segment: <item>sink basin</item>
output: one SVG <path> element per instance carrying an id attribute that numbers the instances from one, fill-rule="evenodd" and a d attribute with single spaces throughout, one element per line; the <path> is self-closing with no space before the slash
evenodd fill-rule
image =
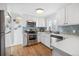
<path id="1" fill-rule="evenodd" d="M 56 42 L 60 41 L 64 39 L 62 36 L 52 35 L 50 36 L 53 37 L 57 39 Z"/>

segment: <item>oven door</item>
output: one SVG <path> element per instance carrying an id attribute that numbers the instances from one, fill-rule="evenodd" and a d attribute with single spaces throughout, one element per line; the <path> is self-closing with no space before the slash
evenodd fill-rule
<path id="1" fill-rule="evenodd" d="M 29 40 L 36 40 L 37 36 L 36 38 L 36 35 L 32 34 L 30 35 L 29 36 Z"/>

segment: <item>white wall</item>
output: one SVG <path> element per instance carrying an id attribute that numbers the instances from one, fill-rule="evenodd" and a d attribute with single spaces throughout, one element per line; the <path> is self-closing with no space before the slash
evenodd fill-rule
<path id="1" fill-rule="evenodd" d="M 6 10 L 7 6 L 6 8 L 6 4 L 2 3 L 0 3 L 0 10 Z"/>

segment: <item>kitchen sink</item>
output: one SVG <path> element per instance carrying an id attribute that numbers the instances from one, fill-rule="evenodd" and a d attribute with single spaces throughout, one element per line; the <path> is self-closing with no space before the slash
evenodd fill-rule
<path id="1" fill-rule="evenodd" d="M 51 35 L 51 37 L 56 38 L 56 42 L 58 42 L 64 39 L 63 36 Z"/>

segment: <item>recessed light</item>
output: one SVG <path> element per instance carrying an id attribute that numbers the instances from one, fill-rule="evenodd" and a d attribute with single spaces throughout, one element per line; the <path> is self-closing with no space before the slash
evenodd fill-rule
<path id="1" fill-rule="evenodd" d="M 44 13 L 44 9 L 40 8 L 37 8 L 36 11 L 37 14 L 43 14 Z"/>

